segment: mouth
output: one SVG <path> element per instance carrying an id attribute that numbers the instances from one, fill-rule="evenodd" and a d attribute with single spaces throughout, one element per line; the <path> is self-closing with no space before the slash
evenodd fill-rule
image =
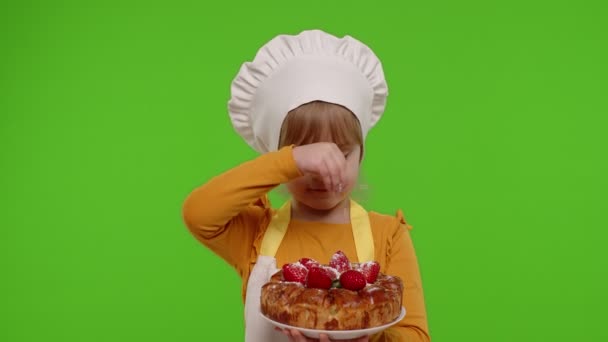
<path id="1" fill-rule="evenodd" d="M 306 190 L 310 192 L 324 193 L 329 192 L 327 189 L 322 188 L 310 188 Z"/>

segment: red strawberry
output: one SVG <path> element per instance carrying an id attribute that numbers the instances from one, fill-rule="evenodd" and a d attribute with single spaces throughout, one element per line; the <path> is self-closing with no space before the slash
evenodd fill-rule
<path id="1" fill-rule="evenodd" d="M 330 278 L 333 281 L 338 279 L 340 274 L 339 275 L 338 271 L 331 267 L 325 266 L 320 266 L 320 268 L 322 268 Z"/>
<path id="2" fill-rule="evenodd" d="M 310 270 L 307 277 L 306 286 L 310 288 L 329 289 L 332 285 L 332 280 L 324 269 L 320 267 L 313 266 Z"/>
<path id="3" fill-rule="evenodd" d="M 314 266 L 319 266 L 319 264 L 316 260 L 308 258 L 302 258 L 298 261 L 303 265 L 309 270 Z"/>
<path id="4" fill-rule="evenodd" d="M 332 257 L 330 261 L 329 265 L 335 269 L 340 273 L 344 272 L 351 269 L 351 266 L 349 261 L 345 254 L 341 251 L 337 251 Z"/>
<path id="5" fill-rule="evenodd" d="M 298 282 L 302 284 L 306 284 L 306 279 L 309 271 L 302 265 L 298 263 L 292 263 L 290 264 L 286 264 L 282 267 L 283 275 L 284 280 L 290 282 Z"/>
<path id="6" fill-rule="evenodd" d="M 366 286 L 366 281 L 364 276 L 361 272 L 353 270 L 349 270 L 345 272 L 340 276 L 340 282 L 343 288 L 345 288 L 349 290 L 356 291 L 360 290 Z"/>
<path id="7" fill-rule="evenodd" d="M 375 261 L 368 261 L 370 262 L 366 262 L 361 265 L 361 272 L 364 276 L 368 284 L 369 283 L 373 283 L 376 281 L 380 268 L 380 264 Z"/>

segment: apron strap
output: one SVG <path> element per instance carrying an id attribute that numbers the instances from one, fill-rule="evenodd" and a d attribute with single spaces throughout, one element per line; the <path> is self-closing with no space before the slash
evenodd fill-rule
<path id="1" fill-rule="evenodd" d="M 357 255 L 359 262 L 364 262 L 374 260 L 374 245 L 372 232 L 368 214 L 363 207 L 352 200 L 350 202 L 350 218 Z M 260 255 L 274 257 L 287 230 L 291 216 L 291 201 L 287 201 L 274 215 L 264 235 L 260 249 Z"/>
<path id="2" fill-rule="evenodd" d="M 359 262 L 371 261 L 375 259 L 374 242 L 368 213 L 358 204 L 351 199 L 350 208 L 351 223 L 356 250 L 356 251 Z"/>
<path id="3" fill-rule="evenodd" d="M 265 233 L 260 248 L 260 255 L 273 257 L 274 258 L 288 227 L 291 215 L 291 201 L 287 201 L 273 216 Z"/>

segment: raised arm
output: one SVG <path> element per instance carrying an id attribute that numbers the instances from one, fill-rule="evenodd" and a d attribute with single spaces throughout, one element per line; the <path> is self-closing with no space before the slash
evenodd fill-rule
<path id="1" fill-rule="evenodd" d="M 240 265 L 247 264 L 250 254 L 250 249 L 257 230 L 259 221 L 267 209 L 266 205 L 265 196 L 269 191 L 280 184 L 300 176 L 300 172 L 295 163 L 291 146 L 287 146 L 276 152 L 267 153 L 234 168 L 213 178 L 190 193 L 183 206 L 183 218 L 187 227 L 198 240 L 238 270 Z"/>

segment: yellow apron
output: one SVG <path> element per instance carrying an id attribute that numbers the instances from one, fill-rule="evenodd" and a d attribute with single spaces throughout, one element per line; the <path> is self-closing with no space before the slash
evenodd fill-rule
<path id="1" fill-rule="evenodd" d="M 288 341 L 287 337 L 280 332 L 275 331 L 273 326 L 261 317 L 260 308 L 260 302 L 261 288 L 277 270 L 275 255 L 287 230 L 291 217 L 291 202 L 287 201 L 274 215 L 263 237 L 260 250 L 256 263 L 251 272 L 247 286 L 245 306 L 245 320 L 246 324 L 245 337 L 245 342 L 269 342 Z M 350 218 L 358 260 L 362 262 L 374 260 L 374 243 L 368 213 L 360 205 L 350 200 Z"/>

